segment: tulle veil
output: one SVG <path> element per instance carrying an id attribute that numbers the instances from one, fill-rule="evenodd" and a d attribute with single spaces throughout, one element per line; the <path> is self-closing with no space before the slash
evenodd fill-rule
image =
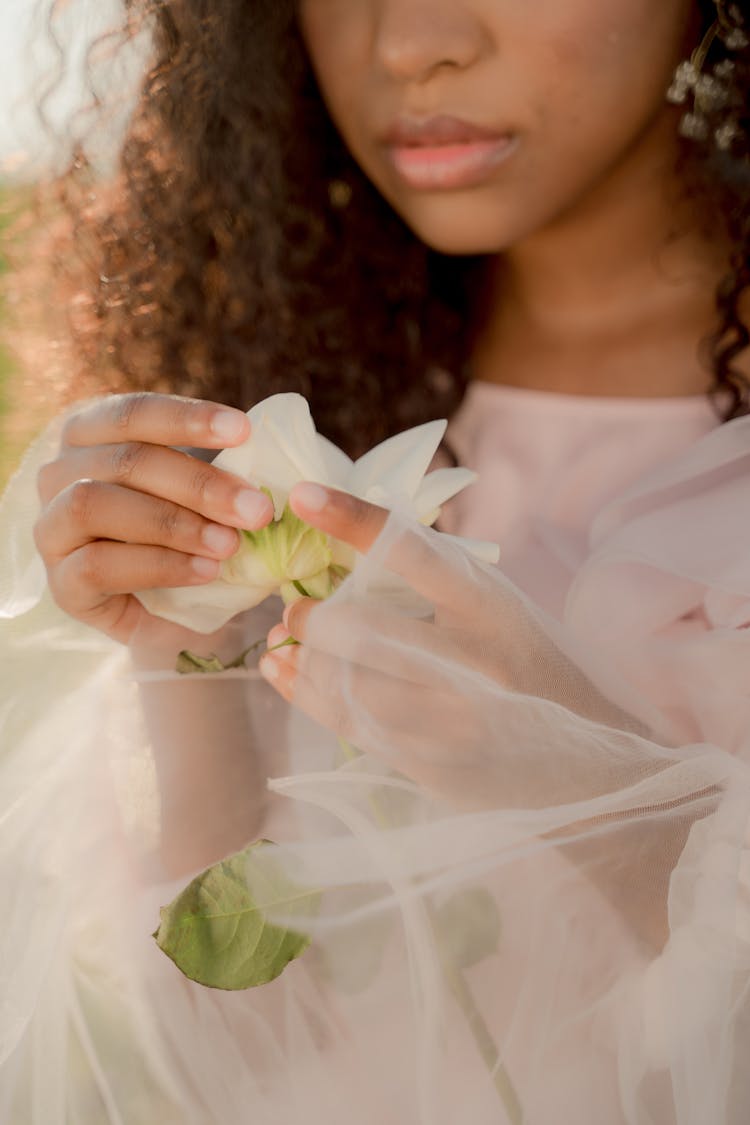
<path id="1" fill-rule="evenodd" d="M 745 1125 L 750 1115 L 750 630 L 750 543 L 743 516 L 750 477 L 750 419 L 723 426 L 606 509 L 592 529 L 590 558 L 577 576 L 561 622 L 546 615 L 496 569 L 464 559 L 433 534 L 393 519 L 365 562 L 314 617 L 320 643 L 351 655 L 339 685 L 350 747 L 280 701 L 253 669 L 218 680 L 173 673 L 174 634 L 135 657 L 60 614 L 50 599 L 32 541 L 36 469 L 58 442 L 55 426 L 30 451 L 1 508 L 0 868 L 5 907 L 0 939 L 0 1121 L 13 1125 L 259 1125 L 517 1123 L 532 1125 Z M 304 922 L 311 946 L 272 983 L 245 992 L 213 990 L 187 980 L 152 939 L 161 909 L 211 860 L 260 837 L 277 844 L 246 869 L 249 883 L 262 899 L 266 861 L 318 896 Z M 374 639 L 341 635 L 342 607 L 368 605 L 374 582 L 408 537 L 420 538 L 480 592 L 487 640 L 458 659 L 446 653 L 421 654 L 380 633 L 378 659 L 433 692 L 434 710 L 393 699 L 387 709 L 363 701 L 357 651 Z M 261 637 L 280 611 L 273 601 L 246 615 L 212 643 L 229 653 Z M 499 635 L 506 655 L 521 654 L 506 682 L 490 675 L 483 657 Z M 286 908 L 266 906 L 283 925 Z"/>

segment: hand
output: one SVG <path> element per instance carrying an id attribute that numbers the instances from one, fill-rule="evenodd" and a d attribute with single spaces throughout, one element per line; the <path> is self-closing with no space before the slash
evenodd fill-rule
<path id="1" fill-rule="evenodd" d="M 293 636 L 301 645 L 278 649 L 262 658 L 261 672 L 284 698 L 361 749 L 383 756 L 399 771 L 440 794 L 471 803 L 533 806 L 579 800 L 607 790 L 614 774 L 612 745 L 619 755 L 640 724 L 605 697 L 550 634 L 551 624 L 499 570 L 477 563 L 437 533 L 426 529 L 398 530 L 381 538 L 390 513 L 345 494 L 306 484 L 293 489 L 289 504 L 302 519 L 351 545 L 365 557 L 376 549 L 380 564 L 399 575 L 435 608 L 431 619 L 413 620 L 355 593 L 320 604 L 305 598 L 287 609 L 283 624 L 269 632 L 269 649 Z M 617 727 L 596 752 L 589 719 Z M 581 744 L 589 745 L 588 755 L 579 754 Z"/>
<path id="2" fill-rule="evenodd" d="M 480 835 L 489 822 L 493 849 L 511 858 L 520 841 L 530 852 L 562 842 L 562 852 L 625 917 L 639 939 L 660 950 L 670 929 L 663 909 L 674 862 L 683 850 L 693 817 L 705 815 L 706 789 L 683 771 L 681 753 L 651 740 L 650 728 L 600 691 L 600 683 L 617 699 L 623 686 L 607 669 L 607 655 L 588 645 L 584 651 L 560 623 L 547 618 L 498 569 L 478 563 L 433 530 L 389 525 L 389 513 L 353 497 L 305 484 L 292 491 L 289 504 L 302 519 L 349 543 L 364 556 L 357 574 L 327 603 L 303 599 L 290 606 L 268 637 L 269 649 L 292 636 L 301 643 L 264 655 L 260 671 L 284 698 L 361 750 L 375 755 L 454 809 L 519 811 L 518 818 L 474 822 Z M 384 567 L 398 574 L 435 607 L 431 619 L 416 620 L 400 616 L 366 593 L 370 578 L 378 579 Z M 636 866 L 626 861 L 628 832 L 634 833 Z M 364 777 L 360 793 L 372 793 L 372 779 Z M 661 776 L 647 797 L 647 779 Z"/>
<path id="3" fill-rule="evenodd" d="M 470 668 L 483 671 L 499 683 L 508 678 L 508 670 L 486 649 L 487 607 L 480 584 L 466 578 L 475 565 L 463 554 L 454 562 L 439 549 L 437 533 L 413 534 L 406 532 L 387 550 L 385 565 L 406 581 L 435 608 L 431 621 L 407 618 L 381 605 L 302 599 L 286 609 L 283 622 L 268 633 L 269 650 L 293 636 L 301 645 L 283 647 L 264 656 L 260 666 L 262 674 L 284 698 L 357 747 L 382 755 L 395 748 L 393 765 L 416 780 L 433 784 L 446 765 L 452 773 L 460 759 L 473 760 L 481 736 L 471 702 L 456 684 L 446 687 L 457 664 L 464 673 Z M 341 492 L 303 484 L 291 492 L 290 505 L 299 517 L 367 555 L 384 530 L 389 512 Z"/>
<path id="4" fill-rule="evenodd" d="M 157 587 L 190 586 L 209 582 L 217 576 L 221 563 L 239 547 L 238 528 L 253 530 L 265 526 L 273 517 L 273 506 L 266 496 L 231 474 L 207 464 L 174 447 L 220 449 L 241 444 L 249 436 L 250 424 L 243 412 L 214 403 L 158 394 L 128 394 L 107 397 L 73 415 L 65 425 L 59 455 L 39 472 L 38 487 L 43 509 L 35 527 L 35 542 L 46 567 L 51 592 L 59 606 L 69 614 L 126 644 L 151 617 L 132 593 Z"/>

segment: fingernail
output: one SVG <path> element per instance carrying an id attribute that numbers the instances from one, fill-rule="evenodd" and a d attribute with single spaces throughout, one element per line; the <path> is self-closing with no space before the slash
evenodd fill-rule
<path id="1" fill-rule="evenodd" d="M 265 656 L 259 661 L 259 671 L 264 678 L 269 681 L 276 681 L 280 675 L 280 670 L 277 664 L 273 657 Z"/>
<path id="2" fill-rule="evenodd" d="M 191 561 L 191 566 L 194 573 L 200 578 L 211 579 L 218 577 L 221 565 L 219 561 L 205 558 L 206 557 L 194 557 Z"/>
<path id="3" fill-rule="evenodd" d="M 221 525 L 211 524 L 204 528 L 201 537 L 203 543 L 207 549 L 217 554 L 225 555 L 236 550 L 238 543 L 237 532 Z"/>
<path id="4" fill-rule="evenodd" d="M 311 512 L 318 512 L 323 510 L 329 502 L 329 494 L 328 490 L 320 485 L 309 482 L 305 482 L 295 486 L 294 491 L 294 499 Z"/>
<path id="5" fill-rule="evenodd" d="M 228 443 L 233 443 L 244 437 L 247 427 L 246 417 L 238 412 L 230 411 L 222 411 L 213 416 L 210 428 L 213 434 L 219 439 Z"/>
<path id="6" fill-rule="evenodd" d="M 239 518 L 248 529 L 257 529 L 266 525 L 273 514 L 273 506 L 268 498 L 264 494 L 250 490 L 244 490 L 238 494 L 233 505 Z"/>

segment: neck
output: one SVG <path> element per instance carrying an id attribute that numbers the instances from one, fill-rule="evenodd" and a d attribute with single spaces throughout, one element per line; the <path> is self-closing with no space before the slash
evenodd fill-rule
<path id="1" fill-rule="evenodd" d="M 699 340 L 714 328 L 714 287 L 726 271 L 727 248 L 710 244 L 700 231 L 700 219 L 689 202 L 679 198 L 673 175 L 674 155 L 664 127 L 658 127 L 633 156 L 565 214 L 491 262 L 488 295 L 473 359 L 474 376 L 484 380 L 582 394 L 668 396 L 704 393 L 713 381 L 698 359 Z M 665 117 L 666 124 L 673 134 L 674 122 Z"/>

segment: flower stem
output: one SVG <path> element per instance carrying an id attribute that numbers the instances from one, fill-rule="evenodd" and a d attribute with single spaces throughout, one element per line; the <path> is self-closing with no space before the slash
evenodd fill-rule
<path id="1" fill-rule="evenodd" d="M 523 1125 L 523 1109 L 510 1075 L 500 1058 L 500 1054 L 463 973 L 441 949 L 438 943 L 441 966 L 447 985 L 463 1013 L 478 1050 L 488 1070 L 511 1125 Z M 380 827 L 387 829 L 391 827 L 388 818 L 376 796 L 370 793 L 369 802 L 376 821 Z M 362 755 L 345 739 L 340 737 L 338 741 L 346 760 L 352 762 Z M 426 912 L 434 933 L 438 932 L 436 913 L 429 898 L 425 900 Z"/>
<path id="2" fill-rule="evenodd" d="M 450 960 L 441 956 L 441 962 L 448 985 L 455 999 L 463 1012 L 480 1054 L 492 1079 L 511 1125 L 523 1125 L 523 1111 L 518 1095 L 508 1072 L 501 1059 L 494 1041 L 463 974 Z M 432 918 L 433 914 L 428 903 L 428 916 Z"/>

